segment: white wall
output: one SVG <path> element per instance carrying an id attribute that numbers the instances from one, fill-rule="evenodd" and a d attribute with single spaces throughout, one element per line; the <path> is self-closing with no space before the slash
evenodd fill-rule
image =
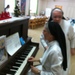
<path id="1" fill-rule="evenodd" d="M 44 7 L 43 5 L 44 9 L 43 7 L 44 11 L 46 8 L 54 8 L 56 4 L 57 5 L 61 5 L 62 7 L 63 12 L 64 10 L 64 16 L 66 17 L 75 18 L 75 0 L 41 0 L 45 2 L 43 2 L 44 4 L 43 3 Z M 46 1 L 47 1 L 47 2 L 46 3 Z"/>
<path id="2" fill-rule="evenodd" d="M 5 8 L 8 4 L 10 7 L 8 10 L 8 12 L 13 13 L 14 13 L 15 4 L 15 0 L 5 0 L 4 6 Z"/>
<path id="3" fill-rule="evenodd" d="M 29 15 L 29 9 L 30 5 L 28 4 L 30 4 L 30 0 L 26 0 L 26 6 L 25 11 L 25 15 Z"/>
<path id="4" fill-rule="evenodd" d="M 0 14 L 3 10 L 4 12 L 4 4 L 5 0 L 0 0 Z"/>

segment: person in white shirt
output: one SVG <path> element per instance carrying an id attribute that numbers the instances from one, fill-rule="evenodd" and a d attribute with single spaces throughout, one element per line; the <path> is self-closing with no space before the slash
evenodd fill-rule
<path id="1" fill-rule="evenodd" d="M 37 59 L 33 57 L 30 57 L 28 60 L 28 62 L 39 62 L 42 64 L 35 67 L 32 65 L 31 66 L 31 70 L 28 71 L 27 75 L 63 75 L 63 70 L 66 70 L 67 68 L 67 60 L 66 45 L 65 36 L 59 24 L 55 22 L 50 22 L 46 23 L 46 24 L 43 31 L 44 37 L 46 41 L 47 39 L 48 43 L 48 47 L 46 51 L 44 53 L 42 57 L 43 58 Z"/>
<path id="2" fill-rule="evenodd" d="M 51 12 L 51 15 L 49 21 L 53 21 L 58 23 L 61 27 L 65 35 L 66 42 L 67 52 L 67 57 L 68 63 L 67 61 L 68 66 L 67 70 L 63 72 L 65 73 L 62 75 L 69 75 L 70 71 L 70 60 L 71 54 L 74 55 L 75 55 L 75 35 L 73 27 L 69 24 L 71 23 L 66 20 L 65 19 L 63 16 L 63 11 L 62 10 L 58 8 L 54 8 Z M 48 47 L 47 41 L 45 40 L 43 34 L 41 34 L 40 40 L 44 48 L 47 49 Z"/>

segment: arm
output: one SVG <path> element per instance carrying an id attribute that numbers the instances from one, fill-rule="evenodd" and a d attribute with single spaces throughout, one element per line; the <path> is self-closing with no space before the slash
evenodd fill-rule
<path id="1" fill-rule="evenodd" d="M 71 48 L 71 54 L 74 55 L 75 55 L 75 34 L 74 30 L 72 26 L 70 26 L 69 31 L 68 35 L 69 34 L 68 38 L 69 37 L 70 44 Z"/>
<path id="2" fill-rule="evenodd" d="M 28 58 L 28 62 L 40 62 L 40 59 L 37 59 L 33 57 L 29 57 L 31 58 Z"/>
<path id="3" fill-rule="evenodd" d="M 71 55 L 75 55 L 75 48 L 71 48 Z"/>
<path id="4" fill-rule="evenodd" d="M 49 61 L 48 62 L 50 62 L 48 65 L 49 67 L 48 67 L 50 71 L 43 71 L 43 70 L 39 70 L 39 69 L 33 66 L 31 66 L 31 71 L 36 74 L 40 74 L 40 75 L 61 75 L 62 68 L 61 65 L 62 65 L 62 61 L 64 60 L 62 59 L 62 54 L 60 53 L 59 54 L 57 52 L 53 52 L 52 54 L 49 55 L 48 59 Z M 47 66 L 45 62 L 45 66 L 47 68 Z M 49 65 L 50 65 L 50 66 Z"/>
<path id="5" fill-rule="evenodd" d="M 44 38 L 43 32 L 40 37 L 40 41 L 42 45 L 45 49 L 46 50 L 48 48 L 46 40 Z"/>
<path id="6" fill-rule="evenodd" d="M 48 60 L 52 63 L 49 64 L 51 64 L 51 68 L 49 72 L 43 71 L 40 72 L 40 75 L 61 75 L 62 68 L 61 64 L 62 65 L 63 58 L 61 52 L 58 53 L 53 51 L 49 56 Z"/>

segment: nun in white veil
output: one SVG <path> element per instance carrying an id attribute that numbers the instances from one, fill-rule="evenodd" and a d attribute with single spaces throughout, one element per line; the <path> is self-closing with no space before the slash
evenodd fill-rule
<path id="1" fill-rule="evenodd" d="M 41 65 L 39 65 L 35 67 L 33 65 L 29 65 L 31 66 L 31 68 L 28 72 L 27 75 L 63 75 L 63 71 L 66 70 L 67 66 L 67 60 L 66 47 L 65 36 L 59 24 L 55 22 L 50 22 L 46 23 L 46 24 L 43 31 L 44 37 L 46 41 L 47 39 L 48 43 L 48 47 L 46 51 L 44 53 L 42 57 L 42 58 L 37 59 L 33 57 L 30 57 L 28 60 L 28 62 L 40 62 Z"/>

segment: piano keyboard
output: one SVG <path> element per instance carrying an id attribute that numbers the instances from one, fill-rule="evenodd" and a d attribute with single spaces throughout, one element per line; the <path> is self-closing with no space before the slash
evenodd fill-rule
<path id="1" fill-rule="evenodd" d="M 30 48 L 26 50 L 26 51 L 21 53 L 21 54 L 18 58 L 18 56 L 15 57 L 15 61 L 14 59 L 11 64 L 9 62 L 9 67 L 8 65 L 4 71 L 7 72 L 2 74 L 5 75 L 20 75 L 22 71 L 27 63 L 28 58 L 31 56 L 32 56 L 33 53 L 36 48 L 36 46 L 30 46 Z M 30 49 L 31 47 L 31 51 Z M 11 67 L 11 65 L 12 65 L 12 66 Z"/>
<path id="2" fill-rule="evenodd" d="M 28 58 L 31 56 L 34 51 L 36 47 L 33 47 L 31 51 L 26 58 L 24 62 L 23 60 L 23 62 L 18 70 L 15 74 L 16 75 L 20 75 L 20 74 L 22 71 L 27 62 Z"/>

